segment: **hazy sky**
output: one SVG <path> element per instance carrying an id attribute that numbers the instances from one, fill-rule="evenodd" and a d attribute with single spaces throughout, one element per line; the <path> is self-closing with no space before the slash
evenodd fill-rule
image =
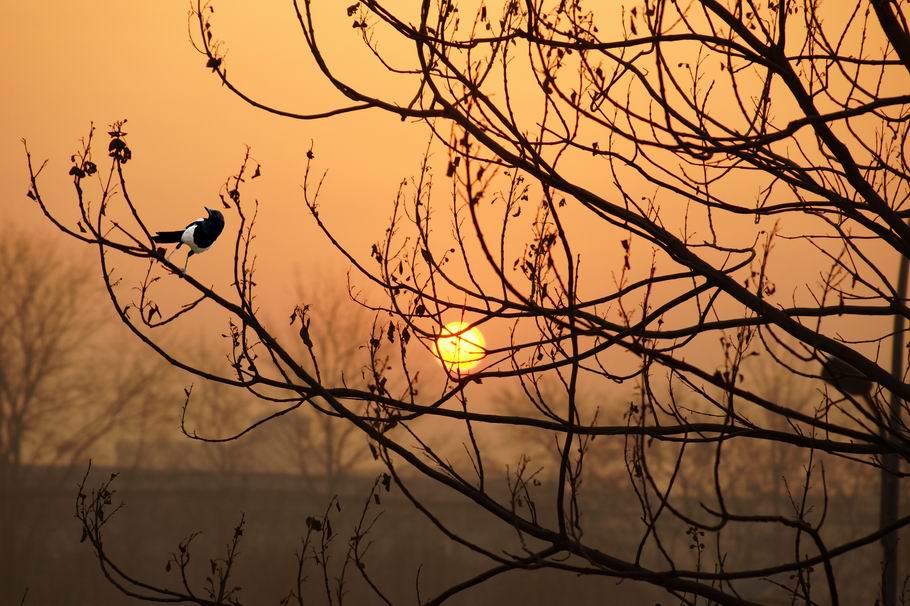
<path id="1" fill-rule="evenodd" d="M 424 124 L 405 122 L 375 109 L 317 122 L 301 122 L 273 116 L 249 106 L 224 89 L 191 45 L 187 31 L 187 2 L 95 2 L 84 4 L 5 1 L 0 32 L 0 79 L 8 84 L 0 119 L 0 156 L 3 218 L 48 233 L 50 228 L 25 196 L 26 176 L 20 138 L 27 137 L 36 160 L 51 159 L 42 182 L 46 198 L 55 208 L 72 209 L 68 159 L 93 120 L 101 130 L 101 146 L 106 144 L 105 126 L 125 117 L 134 159 L 127 167 L 133 195 L 152 228 L 174 228 L 200 216 L 202 204 L 213 204 L 222 181 L 236 169 L 246 144 L 263 167 L 263 177 L 252 183 L 247 193 L 261 201 L 259 250 L 265 280 L 285 279 L 292 265 L 346 267 L 325 245 L 302 206 L 301 186 L 306 148 L 314 141 L 318 171 L 329 169 L 322 197 L 322 215 L 354 253 L 367 257 L 371 243 L 381 238 L 399 181 L 416 174 L 429 133 Z M 301 37 L 289 0 L 273 0 L 230 12 L 231 3 L 216 4 L 215 34 L 227 42 L 227 66 L 232 79 L 263 101 L 294 111 L 319 111 L 345 103 L 316 70 Z M 336 7 L 322 16 L 320 34 L 338 71 L 368 89 L 406 98 L 414 91 L 370 62 L 341 8 Z M 615 270 L 622 261 L 618 238 L 606 238 L 601 223 L 597 231 L 583 230 L 604 268 Z M 609 187 L 610 178 L 587 157 L 576 162 L 585 177 L 604 175 L 583 181 L 589 187 Z M 198 269 L 225 265 L 226 246 L 193 262 Z M 396 56 L 394 45 L 384 42 L 383 48 Z"/>
<path id="2" fill-rule="evenodd" d="M 404 122 L 375 109 L 317 122 L 301 122 L 273 116 L 245 104 L 223 88 L 188 40 L 188 2 L 102 0 L 85 4 L 3 1 L 0 29 L 0 78 L 5 90 L 0 117 L 0 219 L 68 250 L 92 252 L 56 231 L 27 197 L 27 174 L 21 138 L 27 138 L 35 161 L 50 160 L 40 183 L 46 202 L 70 218 L 75 207 L 68 160 L 93 121 L 98 128 L 95 161 L 106 167 L 107 125 L 124 117 L 134 159 L 125 166 L 132 196 L 151 229 L 175 229 L 201 216 L 203 205 L 219 207 L 217 195 L 223 181 L 237 169 L 247 144 L 262 167 L 262 177 L 248 183 L 246 196 L 260 200 L 258 240 L 260 300 L 266 318 L 285 322 L 294 304 L 297 284 L 318 293 L 324 280 L 343 280 L 348 263 L 329 246 L 304 207 L 301 188 L 307 148 L 314 142 L 317 172 L 328 170 L 321 200 L 321 215 L 353 252 L 368 260 L 371 243 L 382 238 L 400 180 L 416 175 L 430 134 L 424 125 Z M 346 103 L 316 72 L 299 32 L 289 0 L 263 2 L 234 14 L 216 4 L 216 33 L 227 40 L 229 72 L 262 100 L 294 111 L 320 111 Z M 190 271 L 227 292 L 233 252 L 226 239 L 190 263 Z M 339 68 L 369 86 L 389 88 L 393 83 L 380 81 L 381 69 L 362 70 L 364 57 L 342 51 Z M 361 47 L 341 7 L 336 7 L 338 37 L 328 41 L 350 48 Z M 175 305 L 193 296 L 167 275 L 161 287 L 178 296 Z M 227 235 L 236 224 L 236 216 L 227 211 Z M 423 362 L 438 367 L 428 354 Z M 194 321 L 211 318 L 202 312 Z M 367 334 L 355 336 L 365 343 Z"/>
<path id="3" fill-rule="evenodd" d="M 262 175 L 248 191 L 261 202 L 260 249 L 267 275 L 286 275 L 291 259 L 305 268 L 315 265 L 344 267 L 319 238 L 302 204 L 301 185 L 306 151 L 313 139 L 320 170 L 330 169 L 324 190 L 323 214 L 349 242 L 379 239 L 399 179 L 416 172 L 427 134 L 423 127 L 406 125 L 376 110 L 339 119 L 306 123 L 275 117 L 250 107 L 223 89 L 191 45 L 187 31 L 187 2 L 146 1 L 125 3 L 109 0 L 87 4 L 3 1 L 0 25 L 0 77 L 5 91 L 0 114 L 1 218 L 50 236 L 51 230 L 25 195 L 27 184 L 21 137 L 27 138 L 35 159 L 50 159 L 42 184 L 47 201 L 69 212 L 73 202 L 67 162 L 92 120 L 100 128 L 100 145 L 107 145 L 106 125 L 125 117 L 134 159 L 127 167 L 133 195 L 152 228 L 175 228 L 200 216 L 203 204 L 214 205 L 221 183 L 238 167 L 246 144 L 262 165 Z M 290 2 L 262 2 L 236 16 L 219 10 L 216 23 L 231 41 L 227 47 L 231 70 L 266 100 L 300 112 L 331 107 L 338 99 L 314 73 L 297 30 Z M 198 270 L 226 261 L 227 246 L 193 261 Z M 268 246 L 265 240 L 281 239 L 282 247 Z"/>
<path id="4" fill-rule="evenodd" d="M 247 105 L 223 88 L 191 45 L 187 29 L 188 2 L 121 2 L 106 0 L 84 3 L 3 1 L 0 29 L 0 80 L 6 89 L 0 114 L 1 219 L 29 229 L 66 247 L 74 244 L 56 234 L 25 195 L 27 185 L 21 137 L 28 139 L 35 160 L 50 159 L 42 181 L 44 197 L 52 207 L 71 213 L 73 200 L 67 162 L 92 120 L 99 128 L 101 151 L 106 143 L 105 127 L 124 117 L 135 159 L 126 166 L 133 196 L 152 229 L 174 229 L 200 216 L 203 204 L 216 204 L 219 186 L 237 168 L 247 144 L 262 167 L 262 177 L 250 183 L 245 195 L 261 201 L 257 248 L 262 291 L 280 297 L 270 312 L 283 316 L 291 307 L 295 268 L 303 269 L 302 282 L 312 283 L 308 276 L 342 276 L 347 265 L 319 235 L 303 205 L 301 187 L 306 151 L 314 141 L 317 171 L 329 170 L 322 197 L 321 215 L 353 253 L 368 259 L 370 243 L 381 239 L 399 181 L 416 174 L 429 132 L 423 124 L 403 122 L 375 109 L 317 122 L 301 122 L 273 116 Z M 214 21 L 216 37 L 226 40 L 228 73 L 236 83 L 265 102 L 294 111 L 320 111 L 345 103 L 317 72 L 299 32 L 289 0 L 271 0 L 252 7 L 218 2 Z M 341 6 L 329 6 L 318 31 L 341 75 L 353 77 L 364 87 L 408 97 L 413 91 L 368 60 Z M 622 254 L 616 234 L 571 205 L 565 211 L 598 228 L 575 233 L 588 239 L 583 269 L 584 283 L 602 294 L 612 286 L 611 274 L 620 267 Z M 795 285 L 814 282 L 820 268 L 807 257 L 776 254 L 770 267 L 785 270 L 775 275 L 785 304 Z M 219 281 L 230 267 L 230 247 L 221 245 L 192 261 L 193 271 Z M 729 245 L 747 245 L 755 237 L 750 217 L 737 219 L 747 230 L 725 230 Z M 592 173 L 590 157 L 578 164 L 588 186 L 608 187 L 609 178 L 602 172 Z M 632 249 L 641 259 L 634 269 L 645 272 L 651 257 L 645 246 Z M 738 182 L 731 184 L 753 200 L 758 185 Z M 671 202 L 661 218 L 672 222 L 674 206 Z M 634 193 L 653 195 L 653 188 Z"/>
<path id="5" fill-rule="evenodd" d="M 0 34 L 0 79 L 8 84 L 0 119 L 1 220 L 19 225 L 62 246 L 77 246 L 54 230 L 26 196 L 27 178 L 21 137 L 27 138 L 35 161 L 50 159 L 40 184 L 48 205 L 71 217 L 74 202 L 68 161 L 93 120 L 99 129 L 96 161 L 105 166 L 106 127 L 116 119 L 128 118 L 125 129 L 134 155 L 126 170 L 132 195 L 151 229 L 173 229 L 201 216 L 203 204 L 216 205 L 221 183 L 238 168 L 246 144 L 262 166 L 262 177 L 250 182 L 246 194 L 261 201 L 258 235 L 259 279 L 269 315 L 285 317 L 291 308 L 297 268 L 303 270 L 300 281 L 309 288 L 312 275 L 341 277 L 348 264 L 329 247 L 304 208 L 301 188 L 307 148 L 314 142 L 317 172 L 328 170 L 321 199 L 321 215 L 353 253 L 368 259 L 371 242 L 381 240 L 400 180 L 416 175 L 430 133 L 424 124 L 406 122 L 375 109 L 317 122 L 300 122 L 270 115 L 247 105 L 221 86 L 189 41 L 186 2 L 118 2 L 110 0 L 79 6 L 70 3 L 4 2 Z M 240 85 L 263 101 L 294 111 L 320 111 L 347 103 L 316 71 L 299 31 L 290 1 L 276 0 L 230 11 L 231 3 L 216 4 L 215 34 L 226 41 L 228 71 Z M 342 7 L 323 15 L 321 34 L 340 73 L 368 89 L 406 98 L 414 92 L 394 76 L 385 76 L 366 55 Z M 191 262 L 192 271 L 226 287 L 232 249 L 221 243 Z M 392 45 L 382 47 L 395 56 L 407 56 Z M 610 249 L 618 261 L 620 245 L 613 241 Z M 434 160 L 443 164 L 446 153 L 437 150 Z M 228 212 L 228 234 L 237 219 Z M 449 230 L 448 218 L 439 227 Z"/>

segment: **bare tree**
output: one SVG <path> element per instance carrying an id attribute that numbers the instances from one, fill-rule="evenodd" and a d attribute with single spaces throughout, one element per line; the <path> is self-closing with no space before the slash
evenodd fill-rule
<path id="1" fill-rule="evenodd" d="M 188 386 L 191 394 L 181 412 L 179 421 L 183 436 L 204 444 L 177 443 L 171 438 L 162 437 L 166 451 L 159 456 L 156 465 L 162 467 L 194 467 L 222 472 L 255 471 L 285 472 L 300 476 L 307 485 L 330 498 L 355 469 L 364 470 L 368 451 L 367 443 L 357 429 L 336 416 L 302 414 L 303 411 L 289 411 L 279 424 L 269 424 L 254 432 L 248 431 L 250 424 L 255 424 L 260 414 L 260 398 L 215 382 Z M 365 366 L 370 361 L 357 335 L 369 335 L 371 330 L 370 314 L 362 308 L 345 309 L 344 302 L 350 303 L 347 292 L 332 291 L 327 277 L 319 280 L 322 285 L 305 295 L 303 287 L 297 289 L 296 299 L 309 302 L 295 307 L 290 324 L 280 331 L 294 346 L 293 354 L 304 363 L 307 369 L 328 381 L 366 389 Z M 216 367 L 224 363 L 222 352 L 201 331 L 189 340 L 208 343 L 208 350 L 193 353 L 195 367 Z M 191 452 L 201 456 L 190 460 L 187 455 Z"/>
<path id="2" fill-rule="evenodd" d="M 184 280 L 193 297 L 162 320 L 128 313 L 154 304 L 155 284 L 142 280 L 132 301 L 110 274 L 111 259 L 134 260 L 155 276 L 179 271 L 152 245 L 139 202 L 127 195 L 125 164 L 132 156 L 120 124 L 111 128 L 110 171 L 97 180 L 89 136 L 72 169 L 80 228 L 62 223 L 42 196 L 34 163 L 28 194 L 62 231 L 99 249 L 106 284 L 116 311 L 138 337 L 177 367 L 261 395 L 274 419 L 296 408 L 344 419 L 367 437 L 394 484 L 449 538 L 490 560 L 490 568 L 424 601 L 436 603 L 509 571 L 545 568 L 649 583 L 687 603 L 742 604 L 786 598 L 808 604 L 864 589 L 869 602 L 880 589 L 838 583 L 837 561 L 883 538 L 881 598 L 895 604 L 898 573 L 894 536 L 910 519 L 896 515 L 898 463 L 909 455 L 904 360 L 905 278 L 894 281 L 890 270 L 910 258 L 907 155 L 910 43 L 905 5 L 885 0 L 857 0 L 849 5 L 790 0 L 765 3 L 655 0 L 610 7 L 584 6 L 580 1 L 468 3 L 443 0 L 402 7 L 362 0 L 346 8 L 352 34 L 384 68 L 411 82 L 406 96 L 376 97 L 334 71 L 315 3 L 294 1 L 292 15 L 322 75 L 351 102 L 347 106 L 291 110 L 262 103 L 229 70 L 212 3 L 197 2 L 192 18 L 197 49 L 224 86 L 253 106 L 294 120 L 320 119 L 358 111 L 383 111 L 425 124 L 433 142 L 415 178 L 402 183 L 387 229 L 370 252 L 343 248 L 319 214 L 320 185 L 311 148 L 303 193 L 312 217 L 364 280 L 384 290 L 384 300 L 364 300 L 384 322 L 364 345 L 371 355 L 366 389 L 316 374 L 256 309 L 251 247 L 256 208 L 241 193 L 255 166 L 247 159 L 221 192 L 234 226 L 234 284 L 211 288 L 190 274 Z M 629 493 L 638 505 L 638 538 L 626 547 L 596 531 L 606 512 L 591 516 L 589 455 L 599 444 L 623 441 Z M 193 368 L 159 343 L 154 329 L 206 304 L 231 315 L 232 371 L 218 374 Z M 825 466 L 836 459 L 858 474 L 883 469 L 883 517 L 847 539 L 829 531 Z M 485 362 L 474 370 L 418 383 L 412 369 L 454 316 L 502 337 L 487 344 Z M 517 544 L 507 547 L 451 529 L 408 486 L 403 467 L 452 491 L 515 531 Z M 764 507 L 741 480 L 737 451 L 763 441 L 804 461 L 801 479 L 787 487 L 788 513 Z M 551 435 L 559 455 L 552 482 L 534 483 L 523 465 L 512 466 L 505 481 L 488 466 L 496 430 L 505 424 Z M 563 389 L 564 406 L 529 396 L 523 414 L 478 412 L 479 383 L 516 383 L 545 376 Z M 760 391 L 748 379 L 746 361 L 756 354 L 770 359 L 816 395 L 807 413 Z M 584 383 L 634 386 L 623 423 L 604 424 L 578 401 Z M 430 416 L 462 436 L 466 449 L 460 458 L 440 453 L 436 436 L 414 424 Z M 121 581 L 145 597 L 176 597 L 207 604 L 180 591 Z M 711 490 L 693 502 L 678 487 L 696 472 Z M 91 506 L 80 516 L 102 561 L 106 557 Z M 407 42 L 413 56 L 386 56 L 386 39 Z M 767 542 L 769 532 L 789 549 L 761 553 L 752 541 Z M 376 355 L 383 340 L 397 345 L 395 359 Z M 89 206 L 84 189 L 91 182 L 101 205 Z M 448 158 L 439 166 L 433 163 L 440 148 Z M 895 343 L 893 361 L 881 352 Z"/>
<path id="3" fill-rule="evenodd" d="M 22 564 L 37 555 L 33 541 L 37 525 L 45 522 L 33 513 L 29 499 L 60 484 L 75 466 L 83 466 L 93 447 L 116 431 L 126 431 L 130 423 L 154 414 L 155 381 L 163 377 L 166 367 L 146 357 L 137 357 L 134 344 L 117 342 L 102 314 L 96 313 L 98 296 L 89 279 L 87 259 L 69 259 L 52 247 L 42 246 L 25 234 L 7 228 L 0 239 L 0 274 L 3 278 L 4 295 L 0 300 L 0 449 L 0 566 L 6 579 L 0 591 L 0 601 L 17 604 L 26 588 Z"/>
<path id="4" fill-rule="evenodd" d="M 366 389 L 369 358 L 363 343 L 371 332 L 370 314 L 360 307 L 344 305 L 349 293 L 331 290 L 329 278 L 316 277 L 317 286 L 298 285 L 296 299 L 306 302 L 296 308 L 291 317 L 289 343 L 297 343 L 292 353 L 315 376 L 328 383 L 345 385 L 361 390 Z M 323 491 L 327 499 L 336 494 L 342 481 L 349 479 L 353 471 L 359 467 L 363 470 L 367 452 L 367 442 L 355 426 L 333 415 L 297 414 L 290 415 L 282 422 L 267 429 L 265 443 L 260 446 L 263 458 L 281 463 L 303 477 L 308 484 Z"/>

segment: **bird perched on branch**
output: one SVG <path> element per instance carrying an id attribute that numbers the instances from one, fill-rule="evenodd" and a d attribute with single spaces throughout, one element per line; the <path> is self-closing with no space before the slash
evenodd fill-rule
<path id="1" fill-rule="evenodd" d="M 185 274 L 189 258 L 195 254 L 203 252 L 211 247 L 223 230 L 224 226 L 224 217 L 220 211 L 204 207 L 207 212 L 208 216 L 191 223 L 183 230 L 171 231 L 159 231 L 152 238 L 154 242 L 166 244 L 171 243 L 178 243 L 172 254 L 184 244 L 190 247 L 182 273 Z"/>

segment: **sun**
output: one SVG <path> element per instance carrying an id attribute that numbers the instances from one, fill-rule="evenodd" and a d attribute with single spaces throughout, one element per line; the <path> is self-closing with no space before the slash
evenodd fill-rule
<path id="1" fill-rule="evenodd" d="M 440 336 L 437 340 L 435 346 L 435 353 L 449 370 L 460 373 L 475 367 L 486 355 L 484 336 L 478 329 L 465 322 L 455 321 L 445 325 Z"/>

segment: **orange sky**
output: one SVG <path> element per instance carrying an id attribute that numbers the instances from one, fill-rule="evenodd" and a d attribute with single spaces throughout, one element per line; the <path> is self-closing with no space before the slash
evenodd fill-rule
<path id="1" fill-rule="evenodd" d="M 42 183 L 49 202 L 69 209 L 68 159 L 92 120 L 101 128 L 120 118 L 128 118 L 129 142 L 136 156 L 127 169 L 132 189 L 150 225 L 170 228 L 199 216 L 202 204 L 214 202 L 221 182 L 236 168 L 246 143 L 263 166 L 263 176 L 249 191 L 262 202 L 260 251 L 270 257 L 260 265 L 285 276 L 289 254 L 275 255 L 263 242 L 275 237 L 295 246 L 294 263 L 335 263 L 305 215 L 300 194 L 305 153 L 311 139 L 315 141 L 318 169 L 330 170 L 323 196 L 323 216 L 358 253 L 368 254 L 368 243 L 380 238 L 399 180 L 415 174 L 429 133 L 422 124 L 406 124 L 377 110 L 316 122 L 301 122 L 275 117 L 248 106 L 223 89 L 188 42 L 185 2 L 140 2 L 127 5 L 109 0 L 86 5 L 10 2 L 0 27 L 0 77 L 12 94 L 5 95 L 0 120 L 0 152 L 3 219 L 44 230 L 49 228 L 24 196 L 26 180 L 20 137 L 27 137 L 34 155 L 51 161 Z M 283 0 L 257 4 L 257 10 L 241 9 L 234 15 L 218 4 L 216 33 L 228 41 L 228 68 L 239 83 L 262 99 L 291 110 L 314 111 L 335 106 L 341 97 L 316 74 L 296 27 L 290 3 Z M 395 89 L 396 78 L 382 79 L 378 68 L 360 69 L 363 57 L 352 50 L 360 47 L 345 18 L 326 21 L 338 38 L 326 35 L 334 59 L 341 57 L 340 73 L 354 75 L 366 88 Z M 196 267 L 223 262 L 210 252 Z M 594 165 L 582 159 L 581 174 L 590 175 Z M 615 245 L 614 260 L 620 260 L 619 247 Z"/>
<path id="2" fill-rule="evenodd" d="M 27 138 L 35 157 L 51 159 L 42 184 L 49 202 L 68 211 L 72 202 L 67 160 L 92 121 L 102 129 L 100 143 L 107 144 L 103 129 L 115 119 L 128 118 L 127 130 L 135 159 L 127 168 L 132 190 L 151 227 L 174 228 L 200 216 L 202 204 L 213 204 L 222 181 L 238 167 L 246 143 L 263 166 L 262 176 L 248 191 L 262 202 L 261 238 L 281 238 L 293 252 L 293 262 L 305 267 L 341 264 L 317 235 L 302 206 L 301 189 L 305 150 L 314 139 L 319 169 L 330 169 L 323 202 L 325 218 L 340 226 L 352 242 L 378 239 L 399 180 L 416 169 L 426 140 L 424 129 L 400 124 L 399 120 L 375 111 L 322 122 L 303 123 L 271 116 L 249 107 L 222 89 L 188 41 L 186 2 L 99 2 L 81 6 L 71 3 L 7 2 L 0 26 L 0 78 L 6 91 L 0 112 L 1 218 L 47 235 L 50 229 L 24 196 L 27 184 L 21 138 Z M 289 2 L 272 2 L 244 12 L 243 22 L 218 13 L 226 36 L 231 36 L 229 56 L 238 72 L 250 65 L 243 77 L 268 99 L 297 110 L 328 108 L 327 87 L 316 78 L 307 78 L 311 66 L 294 31 Z M 271 255 L 272 247 L 262 246 L 263 266 L 282 276 L 290 267 L 289 254 Z M 226 261 L 213 251 L 197 260 L 197 271 Z"/>
<path id="3" fill-rule="evenodd" d="M 99 127 L 99 164 L 105 164 L 106 126 L 116 119 L 127 118 L 126 132 L 135 157 L 126 167 L 131 192 L 150 228 L 173 229 L 201 216 L 203 204 L 215 205 L 220 184 L 238 167 L 246 144 L 262 166 L 262 177 L 249 183 L 246 195 L 262 202 L 258 232 L 259 280 L 269 316 L 285 317 L 294 303 L 295 271 L 301 269 L 305 286 L 311 273 L 342 278 L 348 263 L 330 248 L 303 207 L 301 188 L 306 151 L 312 139 L 316 152 L 315 171 L 329 170 L 322 196 L 321 215 L 353 252 L 368 260 L 370 244 L 382 238 L 398 183 L 417 174 L 429 133 L 423 124 L 403 122 L 376 109 L 316 122 L 301 122 L 273 116 L 247 105 L 222 88 L 188 40 L 186 2 L 140 2 L 127 5 L 111 0 L 84 5 L 12 2 L 0 27 L 0 77 L 14 93 L 5 96 L 0 114 L 1 218 L 65 247 L 78 246 L 54 230 L 25 195 L 27 184 L 21 137 L 27 138 L 34 157 L 50 161 L 40 183 L 47 203 L 69 217 L 74 205 L 68 160 L 92 121 Z M 240 84 L 263 100 L 294 111 L 318 111 L 346 103 L 318 74 L 298 32 L 290 3 L 283 0 L 231 13 L 229 3 L 216 7 L 216 33 L 227 41 L 229 70 Z M 342 9 L 324 16 L 327 29 L 338 36 L 324 35 L 342 74 L 353 76 L 368 90 L 395 90 L 401 78 L 382 78 L 382 69 L 361 69 L 367 58 L 353 50 L 361 47 Z M 227 278 L 231 249 L 223 244 L 192 261 L 194 274 Z M 444 191 L 448 183 L 439 178 L 436 190 Z M 438 163 L 445 162 L 445 152 L 436 151 Z M 450 221 L 443 218 L 439 229 L 448 230 Z"/>
<path id="4" fill-rule="evenodd" d="M 42 183 L 47 202 L 68 212 L 73 204 L 67 162 L 92 120 L 102 130 L 115 119 L 128 118 L 127 130 L 135 158 L 127 167 L 133 195 L 152 228 L 172 229 L 200 216 L 202 204 L 214 204 L 222 181 L 236 169 L 246 143 L 262 166 L 262 178 L 251 183 L 246 194 L 262 201 L 259 227 L 260 281 L 276 316 L 285 316 L 292 303 L 294 269 L 301 268 L 305 275 L 340 275 L 347 266 L 316 231 L 302 204 L 301 186 L 306 150 L 314 140 L 318 170 L 329 169 L 322 200 L 322 215 L 354 253 L 368 259 L 370 244 L 381 238 L 400 179 L 416 175 L 428 134 L 426 128 L 374 110 L 316 122 L 300 122 L 269 115 L 245 104 L 222 88 L 188 41 L 186 2 L 121 2 L 106 0 L 89 3 L 7 2 L 0 26 L 0 78 L 5 90 L 0 119 L 1 220 L 19 225 L 66 246 L 74 245 L 56 234 L 24 195 L 27 187 L 21 137 L 28 138 L 34 157 L 51 159 Z M 227 41 L 229 72 L 244 88 L 276 106 L 298 111 L 317 111 L 334 107 L 341 99 L 315 71 L 296 26 L 290 2 L 279 0 L 231 10 L 231 3 L 217 4 L 216 34 Z M 381 70 L 367 64 L 342 9 L 333 6 L 321 33 L 340 62 L 340 74 L 353 76 L 368 89 L 397 91 L 398 78 L 383 78 Z M 582 261 L 590 287 L 608 291 L 622 258 L 617 239 L 599 223 L 596 230 L 581 229 L 589 256 Z M 230 249 L 223 245 L 194 260 L 190 267 L 200 275 L 218 276 L 229 265 Z M 774 258 L 791 282 L 780 285 L 785 292 L 800 282 L 813 282 L 818 269 L 810 262 L 795 268 L 792 254 Z M 594 169 L 592 159 L 582 159 L 574 170 L 588 178 Z M 632 251 L 642 256 L 635 269 L 645 272 L 650 255 L 643 245 Z M 752 232 L 729 229 L 723 234 L 745 244 Z M 751 200 L 757 187 L 736 183 Z M 580 210 L 574 213 L 580 227 L 588 219 Z"/>

